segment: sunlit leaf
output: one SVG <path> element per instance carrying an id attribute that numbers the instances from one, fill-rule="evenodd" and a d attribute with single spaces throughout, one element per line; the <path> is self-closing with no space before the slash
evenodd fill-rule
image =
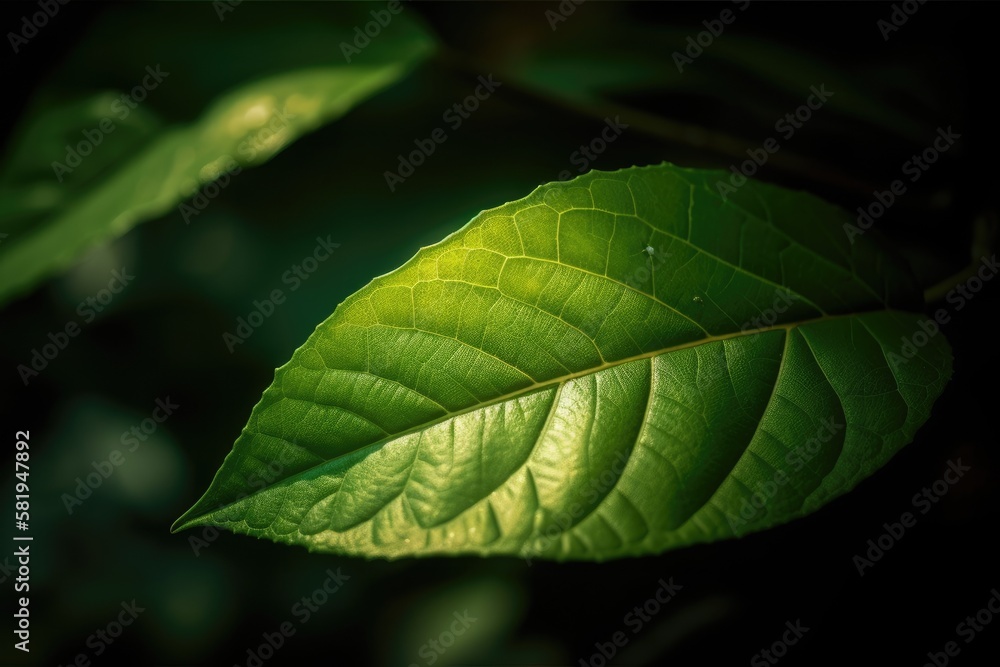
<path id="1" fill-rule="evenodd" d="M 330 553 L 378 557 L 466 553 L 591 560 L 657 553 L 674 547 L 742 535 L 805 515 L 852 488 L 911 440 L 951 375 L 951 353 L 942 335 L 932 336 L 917 350 L 901 344 L 919 330 L 921 294 L 903 263 L 868 234 L 849 241 L 841 226 L 850 215 L 810 195 L 752 182 L 723 200 L 715 185 L 724 172 L 688 170 L 667 164 L 585 176 L 539 187 L 526 198 L 484 211 L 461 229 L 346 299 L 277 373 L 204 497 L 175 524 L 175 530 L 206 524 Z"/>
<path id="2" fill-rule="evenodd" d="M 351 108 L 399 80 L 433 51 L 433 39 L 403 13 L 398 16 L 374 39 L 348 61 L 339 44 L 354 44 L 353 27 L 371 18 L 357 8 L 333 23 L 319 22 L 287 37 L 242 32 L 237 47 L 263 54 L 276 51 L 274 62 L 259 62 L 255 73 L 244 63 L 226 76 L 240 83 L 228 89 L 215 89 L 211 104 L 194 108 L 195 121 L 167 123 L 146 106 L 158 107 L 172 114 L 198 103 L 206 87 L 220 83 L 211 66 L 186 54 L 174 61 L 165 58 L 131 74 L 135 81 L 156 84 L 146 92 L 151 103 L 127 108 L 119 99 L 126 91 L 100 93 L 50 108 L 52 101 L 44 92 L 15 133 L 15 142 L 0 176 L 0 206 L 6 238 L 0 257 L 0 304 L 28 289 L 43 278 L 70 265 L 81 252 L 96 243 L 123 234 L 138 223 L 164 214 L 209 182 L 234 178 L 245 167 L 264 163 L 296 139 L 347 113 Z M 209 36 L 198 33 L 183 43 L 196 53 Z M 295 58 L 283 56 L 279 45 L 298 38 Z M 255 9 L 245 6 L 239 16 L 253 17 Z M 149 56 L 178 54 L 168 49 Z M 100 132 L 101 122 L 114 129 Z"/>

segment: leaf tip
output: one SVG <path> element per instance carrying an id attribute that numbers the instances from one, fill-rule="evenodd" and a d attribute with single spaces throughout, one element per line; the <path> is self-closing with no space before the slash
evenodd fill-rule
<path id="1" fill-rule="evenodd" d="M 198 503 L 184 513 L 177 519 L 173 523 L 170 528 L 170 533 L 175 534 L 187 529 L 192 528 L 203 523 L 203 516 L 199 511 Z"/>

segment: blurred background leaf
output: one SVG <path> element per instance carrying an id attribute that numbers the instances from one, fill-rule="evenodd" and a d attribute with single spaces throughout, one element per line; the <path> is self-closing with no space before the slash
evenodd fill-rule
<path id="1" fill-rule="evenodd" d="M 205 26 L 189 14 L 205 7 L 192 4 L 177 10 L 153 9 L 158 38 L 136 41 L 137 31 L 125 28 L 129 17 L 120 15 L 98 24 L 70 62 L 39 94 L 15 132 L 16 140 L 0 177 L 0 209 L 10 221 L 5 260 L 0 266 L 0 303 L 32 286 L 37 280 L 70 264 L 80 251 L 108 237 L 122 234 L 137 223 L 162 214 L 203 185 L 245 166 L 263 163 L 299 137 L 340 116 L 376 92 L 397 81 L 434 50 L 430 35 L 405 15 L 394 17 L 374 43 L 345 54 L 339 45 L 357 40 L 351 29 L 372 19 L 354 4 L 312 19 L 300 13 L 286 12 L 279 23 L 244 26 L 222 42 L 206 29 L 182 41 L 174 38 L 189 26 Z M 105 86 L 128 81 L 122 91 L 139 90 L 135 101 L 118 100 L 115 92 L 80 96 L 88 81 Z M 125 68 L 101 56 L 128 48 L 131 62 L 148 62 L 144 68 Z M 221 49 L 237 66 L 215 67 L 211 53 Z M 194 121 L 184 123 L 185 116 L 215 98 Z M 280 29 L 275 43 L 254 30 Z M 78 65 L 83 62 L 92 63 L 84 72 Z M 78 145 L 80 157 L 69 155 Z M 133 20 L 138 8 L 128 8 Z"/>

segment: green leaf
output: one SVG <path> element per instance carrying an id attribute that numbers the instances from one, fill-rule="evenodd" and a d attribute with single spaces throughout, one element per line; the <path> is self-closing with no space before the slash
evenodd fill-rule
<path id="1" fill-rule="evenodd" d="M 951 348 L 939 334 L 917 351 L 899 348 L 918 329 L 921 295 L 903 263 L 867 233 L 851 243 L 841 227 L 851 216 L 809 195 L 751 181 L 724 201 L 716 191 L 726 172 L 683 169 L 667 164 L 584 175 L 572 181 L 543 185 L 521 200 L 482 212 L 463 228 L 345 300 L 279 370 L 203 498 L 174 525 L 174 530 L 209 524 L 322 552 L 388 558 L 442 554 L 521 555 L 534 558 L 596 560 L 655 553 L 674 547 L 742 535 L 804 515 L 857 485 L 912 439 L 951 375 Z M 766 504 L 746 511 L 744 504 L 767 487 Z"/>
<path id="2" fill-rule="evenodd" d="M 223 68 L 207 67 L 202 58 L 212 45 L 219 49 L 219 25 L 205 4 L 186 9 L 200 14 L 190 41 L 181 42 L 171 33 L 172 47 L 142 53 L 154 65 L 133 67 L 119 78 L 132 83 L 153 81 L 146 72 L 167 72 L 147 94 L 148 101 L 129 109 L 119 99 L 126 90 L 99 93 L 57 103 L 53 98 L 68 86 L 66 78 L 86 76 L 71 63 L 55 78 L 58 84 L 40 94 L 15 133 L 17 138 L 0 173 L 0 213 L 6 238 L 0 264 L 0 305 L 48 276 L 67 267 L 88 247 L 125 233 L 139 222 L 161 216 L 214 180 L 236 178 L 242 168 L 266 162 L 298 138 L 347 113 L 353 107 L 399 80 L 433 51 L 433 38 L 402 13 L 348 63 L 338 44 L 352 44 L 354 26 L 372 19 L 359 7 L 339 12 L 339 25 L 320 21 L 288 36 L 248 33 L 231 39 L 236 52 L 228 52 L 238 64 L 228 78 L 217 74 Z M 212 103 L 194 109 L 201 115 L 191 122 L 166 123 L 148 107 L 162 106 L 172 116 L 204 97 L 204 88 L 212 90 Z M 108 40 L 130 39 L 135 30 L 107 25 L 97 33 L 100 50 L 111 51 Z M 68 173 L 53 163 L 68 164 L 66 145 L 75 147 L 86 139 L 93 146 Z M 238 17 L 262 21 L 260 7 L 242 7 Z M 256 71 L 249 70 L 241 54 L 253 52 Z M 114 128 L 100 133 L 101 120 Z M 297 60 L 286 53 L 302 54 Z M 80 49 L 85 55 L 93 45 Z"/>

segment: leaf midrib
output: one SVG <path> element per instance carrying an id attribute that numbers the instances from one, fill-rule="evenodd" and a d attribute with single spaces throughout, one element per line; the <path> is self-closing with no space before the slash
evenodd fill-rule
<path id="1" fill-rule="evenodd" d="M 446 412 L 441 416 L 327 459 L 316 465 L 275 482 L 235 500 L 218 505 L 212 512 L 204 512 L 171 529 L 175 532 L 197 524 L 197 521 L 212 513 L 222 510 L 276 487 L 286 486 L 309 474 L 315 474 L 318 469 L 350 456 L 354 456 L 367 449 L 374 450 L 402 437 L 433 427 L 449 419 L 482 409 L 552 386 L 558 386 L 575 379 L 621 365 L 710 343 L 781 330 L 787 333 L 794 329 L 819 322 L 856 317 L 860 315 L 875 312 L 890 312 L 895 309 L 872 309 L 834 315 L 823 315 L 815 318 L 748 330 L 710 336 L 620 359 L 532 384 L 500 396 L 458 410 Z"/>

